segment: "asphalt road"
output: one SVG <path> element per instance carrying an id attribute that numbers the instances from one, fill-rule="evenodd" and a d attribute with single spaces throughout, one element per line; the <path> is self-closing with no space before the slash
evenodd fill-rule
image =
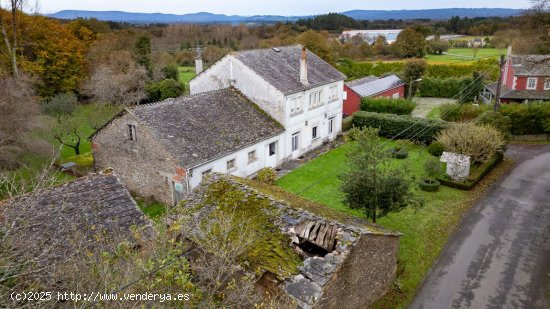
<path id="1" fill-rule="evenodd" d="M 512 145 L 506 153 L 516 161 L 516 165 L 500 182 L 489 189 L 464 218 L 459 228 L 450 239 L 436 263 L 431 269 L 410 308 L 432 308 L 436 309 L 453 308 L 550 308 L 549 296 L 550 290 L 550 145 L 533 147 Z"/>

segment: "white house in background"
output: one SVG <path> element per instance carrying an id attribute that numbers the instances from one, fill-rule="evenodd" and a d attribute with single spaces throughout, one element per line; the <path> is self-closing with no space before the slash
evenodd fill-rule
<path id="1" fill-rule="evenodd" d="M 325 142 L 334 139 L 341 131 L 343 101 L 344 75 L 312 52 L 299 45 L 284 47 L 234 52 L 227 55 L 199 74 L 190 81 L 190 92 L 193 94 L 232 87 L 237 89 L 284 127 L 284 138 L 278 146 L 278 150 L 283 159 L 296 158 L 320 146 Z"/>
<path id="2" fill-rule="evenodd" d="M 298 46 L 238 52 L 227 55 L 191 81 L 191 95 L 167 100 L 162 102 L 126 108 L 91 136 L 95 169 L 113 168 L 129 190 L 144 197 L 152 197 L 166 204 L 176 204 L 188 194 L 211 172 L 225 173 L 241 177 L 250 177 L 265 167 L 277 167 L 287 160 L 298 157 L 330 140 L 334 139 L 341 130 L 343 83 L 345 76 L 315 55 Z"/>

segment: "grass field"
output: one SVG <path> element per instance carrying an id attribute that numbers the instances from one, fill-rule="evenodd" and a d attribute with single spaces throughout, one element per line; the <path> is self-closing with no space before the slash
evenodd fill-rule
<path id="1" fill-rule="evenodd" d="M 189 91 L 189 81 L 196 76 L 194 67 L 187 67 L 181 66 L 177 69 L 179 69 L 179 78 L 182 83 L 184 83 L 187 94 Z"/>
<path id="2" fill-rule="evenodd" d="M 378 223 L 386 228 L 403 233 L 400 241 L 399 256 L 399 267 L 402 271 L 396 282 L 398 289 L 394 287 L 390 293 L 377 303 L 376 307 L 387 308 L 403 308 L 413 299 L 416 289 L 441 251 L 449 236 L 458 224 L 466 210 L 470 207 L 473 193 L 441 186 L 439 193 L 418 192 L 425 200 L 425 206 L 417 211 L 413 209 L 408 209 L 379 218 Z M 300 195 L 306 198 L 321 203 L 333 209 L 356 216 L 364 218 L 364 214 L 360 211 L 348 208 L 342 201 L 343 196 L 339 189 L 341 183 L 338 177 L 339 173 L 346 168 L 346 155 L 352 148 L 353 144 L 348 143 L 333 150 L 311 161 L 281 178 L 276 182 L 279 186 L 289 191 L 296 193 L 310 184 L 325 179 Z M 405 160 L 395 160 L 395 164 L 405 164 L 409 166 L 414 174 L 420 177 L 423 173 L 423 160 L 430 155 L 424 148 L 417 146 L 412 146 L 409 151 L 409 157 Z M 395 144 L 391 142 L 388 147 Z"/>
<path id="3" fill-rule="evenodd" d="M 493 48 L 479 48 L 474 58 L 474 48 L 450 48 L 446 54 L 442 55 L 426 55 L 425 58 L 430 64 L 438 64 L 457 63 L 470 64 L 479 59 L 479 58 L 492 57 L 492 56 L 496 57 L 506 51 Z"/>

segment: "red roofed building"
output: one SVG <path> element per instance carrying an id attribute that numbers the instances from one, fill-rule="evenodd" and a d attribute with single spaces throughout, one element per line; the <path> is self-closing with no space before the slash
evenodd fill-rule
<path id="1" fill-rule="evenodd" d="M 391 75 L 383 78 L 379 78 L 371 76 L 349 82 L 344 84 L 345 98 L 343 104 L 343 112 L 345 116 L 350 115 L 357 111 L 361 111 L 361 99 L 364 97 L 377 97 L 400 98 L 404 98 L 405 87 L 405 83 L 395 75 Z"/>

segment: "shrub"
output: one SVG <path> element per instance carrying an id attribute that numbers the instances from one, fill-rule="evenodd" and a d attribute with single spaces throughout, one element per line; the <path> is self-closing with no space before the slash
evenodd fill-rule
<path id="1" fill-rule="evenodd" d="M 550 132 L 550 128 L 546 127 L 546 123 L 550 117 L 550 103 L 530 103 L 526 104 L 515 104 L 501 105 L 500 111 L 502 115 L 510 117 L 511 123 L 511 133 L 516 135 L 531 134 L 541 134 L 546 132 Z"/>
<path id="2" fill-rule="evenodd" d="M 506 145 L 503 135 L 499 131 L 492 127 L 487 125 L 476 125 L 472 123 L 456 123 L 439 133 L 436 140 L 443 145 L 446 151 L 448 151 L 460 154 L 469 155 L 474 163 L 483 163 L 493 156 Z"/>
<path id="3" fill-rule="evenodd" d="M 430 179 L 434 179 L 441 175 L 441 165 L 440 160 L 434 157 L 428 157 L 424 163 L 424 169 L 426 176 Z"/>
<path id="4" fill-rule="evenodd" d="M 350 116 L 343 118 L 342 123 L 342 129 L 344 132 L 350 130 L 353 126 L 353 116 Z"/>
<path id="5" fill-rule="evenodd" d="M 457 96 L 460 94 L 467 92 L 466 90 L 461 93 L 462 90 L 467 88 L 472 82 L 472 77 L 454 77 L 442 78 L 424 77 L 420 83 L 418 92 L 419 96 L 424 97 L 433 97 L 452 98 Z"/>
<path id="6" fill-rule="evenodd" d="M 444 150 L 444 145 L 439 142 L 435 141 L 428 146 L 427 149 L 430 154 L 434 156 L 439 157 L 443 154 Z"/>
<path id="7" fill-rule="evenodd" d="M 490 111 L 486 111 L 476 120 L 476 124 L 481 125 L 489 125 L 493 127 L 499 131 L 505 136 L 509 136 L 511 131 L 511 120 L 509 116 L 505 116 L 498 112 Z"/>
<path id="8" fill-rule="evenodd" d="M 447 127 L 448 125 L 445 121 L 437 120 L 432 120 L 387 114 L 375 113 L 362 111 L 354 113 L 354 125 L 358 127 L 368 127 L 379 128 L 380 130 L 379 134 L 386 137 L 391 138 L 408 139 L 412 141 L 416 141 L 426 144 L 431 143 L 439 132 Z"/>
<path id="9" fill-rule="evenodd" d="M 438 180 L 432 179 L 424 179 L 420 181 L 419 186 L 421 190 L 428 192 L 434 192 L 438 191 L 440 186 L 440 182 Z"/>
<path id="10" fill-rule="evenodd" d="M 407 158 L 408 154 L 408 150 L 405 148 L 393 148 L 389 150 L 393 158 L 399 159 L 403 159 Z"/>
<path id="11" fill-rule="evenodd" d="M 178 81 L 171 79 L 167 79 L 160 81 L 151 83 L 147 88 L 147 93 L 149 101 L 153 102 L 154 101 L 158 101 L 180 96 L 184 93 L 184 88 L 183 84 Z"/>
<path id="12" fill-rule="evenodd" d="M 361 100 L 361 110 L 366 111 L 373 112 L 394 114 L 401 115 L 410 115 L 414 109 L 416 105 L 413 101 L 405 99 L 378 98 L 370 98 L 368 97 Z"/>
<path id="13" fill-rule="evenodd" d="M 179 74 L 178 67 L 176 64 L 170 64 L 162 68 L 162 74 L 163 72 L 165 78 L 168 79 L 172 79 L 177 81 L 178 79 Z"/>
<path id="14" fill-rule="evenodd" d="M 440 105 L 440 110 L 441 118 L 446 121 L 460 122 L 464 122 L 472 120 L 477 118 L 483 113 L 491 108 L 489 105 L 476 105 L 467 103 L 463 104 L 448 103 Z"/>
<path id="15" fill-rule="evenodd" d="M 271 168 L 263 168 L 258 171 L 257 175 L 257 179 L 262 182 L 268 184 L 274 184 L 277 177 L 277 174 L 275 170 Z"/>
<path id="16" fill-rule="evenodd" d="M 62 115 L 71 115 L 79 103 L 77 97 L 74 93 L 70 92 L 68 93 L 61 93 L 56 95 L 47 101 L 43 105 L 43 109 L 45 113 L 54 116 L 58 117 Z"/>
<path id="17" fill-rule="evenodd" d="M 345 133 L 344 137 L 346 142 L 353 141 L 357 140 L 357 135 L 361 130 L 357 127 L 353 126 L 352 128 Z"/>

